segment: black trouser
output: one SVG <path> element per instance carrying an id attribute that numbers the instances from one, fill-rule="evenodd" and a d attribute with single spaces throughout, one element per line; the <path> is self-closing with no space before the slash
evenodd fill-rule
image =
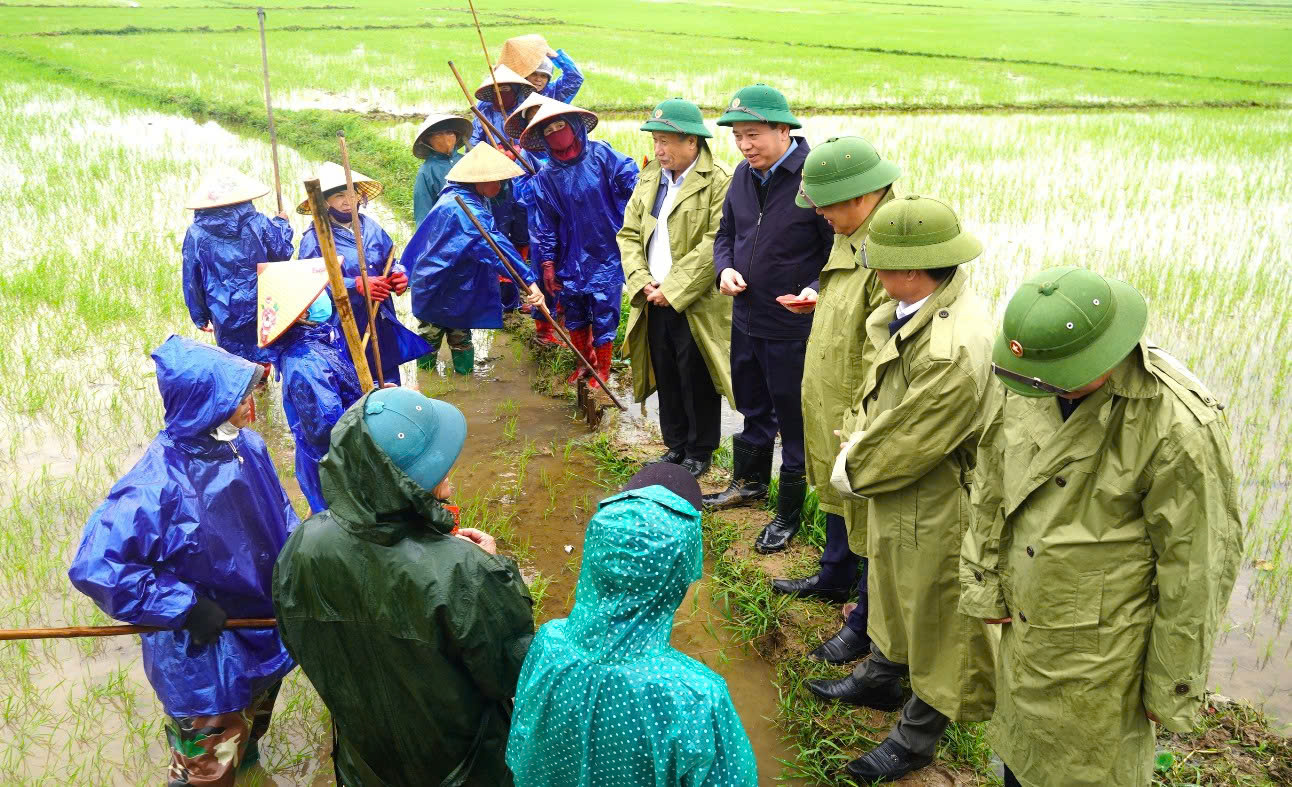
<path id="1" fill-rule="evenodd" d="M 771 448 L 779 430 L 781 438 L 781 473 L 804 474 L 805 466 L 801 401 L 801 388 L 807 340 L 781 340 L 752 337 L 733 327 L 731 335 L 731 366 L 733 393 L 738 409 L 745 418 L 740 438 L 756 448 Z"/>
<path id="2" fill-rule="evenodd" d="M 888 737 L 913 754 L 933 756 L 938 742 L 950 723 L 950 719 L 925 702 L 913 693 L 902 709 L 898 722 Z M 907 665 L 889 661 L 872 642 L 871 656 L 856 667 L 854 674 L 876 684 L 898 682 L 909 673 Z"/>
<path id="3" fill-rule="evenodd" d="M 858 592 L 858 605 L 847 618 L 846 625 L 859 635 L 866 635 L 868 605 L 867 584 L 867 560 L 853 553 L 850 548 L 844 516 L 826 513 L 826 543 L 820 560 L 819 581 L 820 587 L 833 588 L 851 587 L 855 582 Z"/>
<path id="4" fill-rule="evenodd" d="M 1006 764 L 1004 767 L 1004 787 L 1021 787 L 1021 783 L 1020 783 Z"/>
<path id="5" fill-rule="evenodd" d="M 721 399 L 713 384 L 702 352 L 693 339 L 686 316 L 670 307 L 647 305 L 647 326 L 649 351 L 658 393 L 660 428 L 665 443 L 669 449 L 684 453 L 689 458 L 708 459 L 716 448 L 720 438 Z"/>

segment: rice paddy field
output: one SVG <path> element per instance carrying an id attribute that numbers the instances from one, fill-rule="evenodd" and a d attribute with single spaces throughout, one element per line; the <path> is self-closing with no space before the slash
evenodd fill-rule
<path id="1" fill-rule="evenodd" d="M 1209 681 L 1218 691 L 1263 705 L 1281 725 L 1292 719 L 1292 314 L 1292 4 L 1275 2 L 963 0 L 753 2 L 579 2 L 516 6 L 490 0 L 476 5 L 493 53 L 507 36 L 538 31 L 571 55 L 587 77 L 577 103 L 606 112 L 595 135 L 640 160 L 650 146 L 636 125 L 657 100 L 681 94 L 714 112 L 742 85 L 761 80 L 781 88 L 804 119 L 803 135 L 815 143 L 840 134 L 863 135 L 904 170 L 898 189 L 945 199 L 984 241 L 987 253 L 972 266 L 975 287 L 999 308 L 1021 279 L 1042 268 L 1075 263 L 1130 281 L 1149 297 L 1151 338 L 1188 364 L 1226 404 L 1247 530 L 1244 565 Z M 272 183 L 254 7 L 197 0 L 0 5 L 0 203 L 12 207 L 10 229 L 0 235 L 0 353 L 9 365 L 0 394 L 0 628 L 109 622 L 66 582 L 66 569 L 86 517 L 160 427 L 161 413 L 148 353 L 172 332 L 201 339 L 182 305 L 179 246 L 191 216 L 181 204 L 206 168 L 228 165 Z M 388 186 L 374 213 L 401 246 L 411 232 L 411 138 L 422 113 L 466 108 L 444 61 L 454 59 L 471 83 L 485 74 L 466 4 L 287 0 L 265 5 L 286 199 L 297 203 L 303 177 L 335 152 L 335 131 L 345 128 L 355 166 Z M 134 638 L 0 644 L 0 784 L 152 784 L 166 756 L 159 707 L 144 679 Z M 330 779 L 326 710 L 298 671 L 281 695 L 263 766 L 280 785 Z M 733 165 L 739 157 L 724 130 L 712 141 L 718 156 Z M 283 433 L 271 408 L 264 428 Z M 257 205 L 274 213 L 272 195 Z"/>

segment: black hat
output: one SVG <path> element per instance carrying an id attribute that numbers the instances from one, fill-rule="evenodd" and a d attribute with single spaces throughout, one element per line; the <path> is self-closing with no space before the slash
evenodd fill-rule
<path id="1" fill-rule="evenodd" d="M 656 462 L 645 466 L 628 481 L 622 491 L 628 491 L 656 485 L 662 486 L 688 502 L 698 511 L 702 508 L 702 500 L 701 491 L 697 481 L 690 473 L 679 465 L 665 462 Z"/>

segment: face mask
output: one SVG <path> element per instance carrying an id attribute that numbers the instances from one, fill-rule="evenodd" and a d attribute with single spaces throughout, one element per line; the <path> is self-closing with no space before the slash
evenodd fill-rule
<path id="1" fill-rule="evenodd" d="M 325 322 L 333 315 L 333 305 L 330 298 L 325 291 L 312 303 L 307 312 L 305 319 L 310 322 L 319 323 Z"/>
<path id="2" fill-rule="evenodd" d="M 546 136 L 545 141 L 553 156 L 559 160 L 564 161 L 569 160 L 577 156 L 579 152 L 578 142 L 573 127 L 567 124 L 565 128 Z"/>
<path id="3" fill-rule="evenodd" d="M 349 212 L 341 212 L 329 206 L 328 210 L 330 215 L 333 220 L 343 224 L 349 224 L 352 219 L 352 214 Z"/>
<path id="4" fill-rule="evenodd" d="M 224 421 L 211 432 L 211 436 L 215 439 L 222 442 L 229 442 L 235 439 L 241 430 L 233 425 L 228 421 Z"/>

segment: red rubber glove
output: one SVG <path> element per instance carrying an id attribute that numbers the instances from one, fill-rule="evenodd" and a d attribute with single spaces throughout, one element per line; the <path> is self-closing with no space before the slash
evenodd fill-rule
<path id="1" fill-rule="evenodd" d="M 499 143 L 496 147 L 497 149 L 511 160 L 514 161 L 516 160 L 516 156 L 510 149 Z"/>
<path id="2" fill-rule="evenodd" d="M 549 295 L 554 295 L 562 289 L 561 283 L 557 280 L 554 261 L 550 260 L 546 260 L 541 263 L 541 269 L 544 288 Z"/>
<path id="3" fill-rule="evenodd" d="M 367 281 L 369 289 L 371 292 L 371 299 L 376 303 L 381 303 L 391 294 L 391 288 L 389 282 L 383 277 L 370 276 Z M 362 295 L 367 295 L 364 290 L 364 279 L 356 277 L 355 284 L 356 291 Z"/>
<path id="4" fill-rule="evenodd" d="M 401 295 L 408 289 L 408 278 L 406 274 L 397 272 L 389 275 L 386 279 L 396 295 Z"/>

